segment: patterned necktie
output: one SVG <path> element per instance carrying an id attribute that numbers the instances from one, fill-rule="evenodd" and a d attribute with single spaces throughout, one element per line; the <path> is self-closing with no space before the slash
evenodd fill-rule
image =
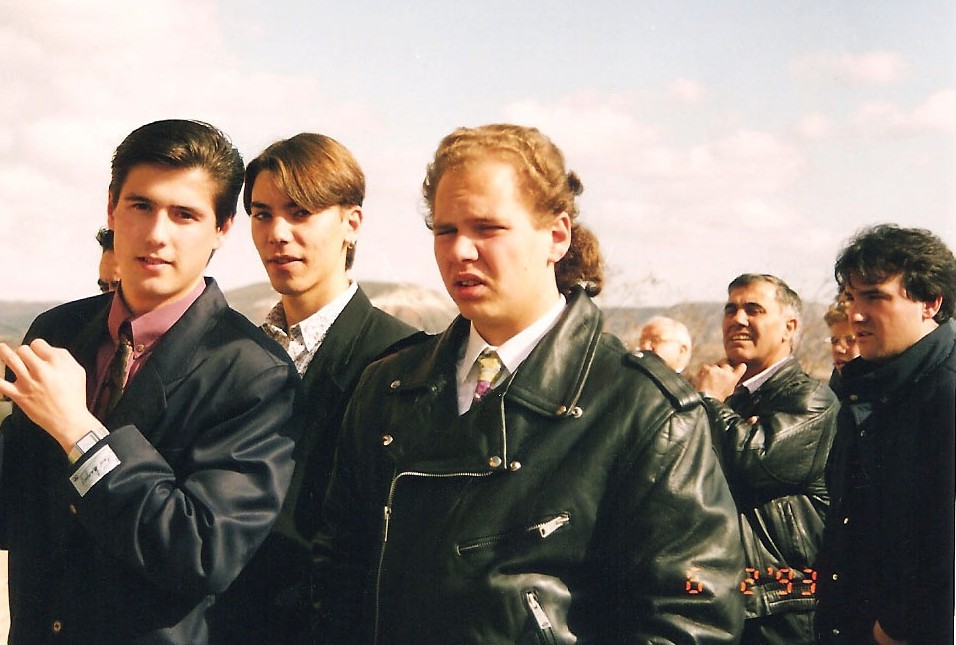
<path id="1" fill-rule="evenodd" d="M 474 394 L 474 401 L 479 401 L 491 388 L 492 384 L 501 371 L 503 365 L 496 351 L 488 348 L 482 351 L 477 360 L 479 369 L 477 385 Z"/>
<path id="2" fill-rule="evenodd" d="M 103 385 L 94 410 L 94 416 L 103 421 L 108 413 L 114 408 L 120 399 L 125 388 L 127 374 L 133 350 L 129 323 L 125 322 L 121 326 L 118 333 L 118 343 L 114 354 L 109 365 L 107 377 Z"/>

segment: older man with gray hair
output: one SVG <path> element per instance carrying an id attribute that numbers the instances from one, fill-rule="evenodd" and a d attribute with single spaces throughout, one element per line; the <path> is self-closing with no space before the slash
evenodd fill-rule
<path id="1" fill-rule="evenodd" d="M 692 341 L 687 327 L 680 321 L 664 316 L 654 316 L 642 326 L 638 343 L 639 349 L 654 352 L 671 368 L 680 374 L 690 362 L 692 349 Z"/>
<path id="2" fill-rule="evenodd" d="M 742 643 L 781 644 L 814 643 L 813 627 L 815 564 L 829 498 L 824 482 L 824 468 L 836 428 L 837 399 L 828 386 L 806 374 L 792 354 L 800 323 L 801 299 L 781 278 L 766 274 L 742 274 L 729 284 L 722 325 L 726 358 L 713 365 L 703 365 L 696 381 L 711 414 L 714 442 L 737 506 L 747 568 L 742 590 L 746 598 L 747 617 Z"/>

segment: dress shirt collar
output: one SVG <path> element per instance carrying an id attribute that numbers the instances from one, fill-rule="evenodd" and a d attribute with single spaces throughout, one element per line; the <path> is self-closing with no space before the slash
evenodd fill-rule
<path id="1" fill-rule="evenodd" d="M 288 327 L 284 308 L 281 301 L 270 311 L 261 327 L 270 337 L 279 342 L 292 358 L 300 375 L 304 374 L 308 366 L 332 325 L 357 292 L 358 284 L 353 281 L 341 294 L 305 319 L 294 325 Z"/>
<path id="2" fill-rule="evenodd" d="M 772 377 L 780 369 L 791 360 L 796 360 L 790 355 L 772 365 L 761 372 L 741 383 L 741 386 L 746 387 L 750 393 L 754 393 L 757 389 Z"/>
<path id="3" fill-rule="evenodd" d="M 137 316 L 130 311 L 122 296 L 122 282 L 115 293 L 108 317 L 108 327 L 114 348 L 117 343 L 119 329 L 123 322 L 130 321 L 134 360 L 150 350 L 200 296 L 206 288 L 206 281 L 201 279 L 194 289 L 182 298 Z"/>
<path id="4" fill-rule="evenodd" d="M 470 327 L 469 336 L 457 367 L 457 378 L 459 397 L 459 410 L 461 414 L 471 406 L 472 394 L 477 383 L 477 371 L 474 363 L 485 348 L 495 349 L 504 367 L 495 382 L 498 383 L 509 374 L 513 374 L 552 327 L 556 324 L 566 305 L 566 298 L 559 294 L 559 298 L 546 313 L 529 326 L 497 347 L 488 344 L 479 334 L 472 323 Z"/>

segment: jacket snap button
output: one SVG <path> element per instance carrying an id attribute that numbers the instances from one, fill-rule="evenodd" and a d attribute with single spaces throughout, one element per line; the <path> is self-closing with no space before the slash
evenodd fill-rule
<path id="1" fill-rule="evenodd" d="M 859 397 L 855 394 L 852 394 L 848 397 L 850 401 L 857 401 Z"/>
<path id="2" fill-rule="evenodd" d="M 510 462 L 509 467 L 511 471 L 516 471 L 520 469 L 522 465 L 519 461 L 515 460 L 515 461 Z"/>
<path id="3" fill-rule="evenodd" d="M 52 631 L 56 634 L 60 633 L 62 631 L 63 625 L 61 621 L 59 620 L 54 620 L 51 626 Z"/>
<path id="4" fill-rule="evenodd" d="M 574 406 L 570 411 L 570 416 L 577 418 L 581 417 L 582 413 L 582 411 L 580 407 Z"/>
<path id="5" fill-rule="evenodd" d="M 567 411 L 567 407 L 563 405 L 559 407 L 558 407 L 556 411 L 557 416 L 558 415 L 562 415 L 566 413 Z"/>
<path id="6" fill-rule="evenodd" d="M 77 514 L 77 510 L 75 505 L 74 504 L 70 504 L 69 506 L 69 510 L 71 514 L 75 515 Z"/>
<path id="7" fill-rule="evenodd" d="M 846 525 L 849 523 L 849 518 L 847 517 L 846 516 L 843 520 L 843 524 Z"/>
<path id="8" fill-rule="evenodd" d="M 639 358 L 643 358 L 644 355 L 642 351 L 634 351 L 633 353 L 635 357 Z"/>
<path id="9" fill-rule="evenodd" d="M 401 380 L 395 379 L 397 380 L 393 380 L 390 384 L 390 388 L 394 390 L 401 386 Z"/>
<path id="10" fill-rule="evenodd" d="M 489 460 L 489 465 L 493 468 L 497 468 L 501 466 L 503 462 L 499 456 L 492 456 Z"/>
<path id="11" fill-rule="evenodd" d="M 833 581 L 837 581 L 839 577 L 838 574 L 834 573 L 833 575 L 832 573 L 832 579 Z"/>
<path id="12" fill-rule="evenodd" d="M 388 434 L 387 434 L 382 437 L 382 443 L 385 447 L 386 446 L 390 445 L 393 441 L 394 440 L 392 436 Z"/>

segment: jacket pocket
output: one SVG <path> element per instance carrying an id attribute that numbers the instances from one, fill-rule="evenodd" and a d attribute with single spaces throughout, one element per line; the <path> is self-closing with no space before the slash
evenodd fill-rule
<path id="1" fill-rule="evenodd" d="M 479 552 L 486 549 L 493 549 L 501 545 L 506 545 L 510 543 L 518 543 L 528 540 L 533 541 L 547 539 L 571 523 L 570 513 L 566 511 L 542 519 L 529 526 L 518 529 L 506 531 L 470 540 L 456 545 L 456 553 L 463 556 Z"/>
<path id="2" fill-rule="evenodd" d="M 525 606 L 529 614 L 535 632 L 540 642 L 546 645 L 556 645 L 557 641 L 554 632 L 553 624 L 544 609 L 539 602 L 536 590 L 531 589 L 523 592 Z"/>

